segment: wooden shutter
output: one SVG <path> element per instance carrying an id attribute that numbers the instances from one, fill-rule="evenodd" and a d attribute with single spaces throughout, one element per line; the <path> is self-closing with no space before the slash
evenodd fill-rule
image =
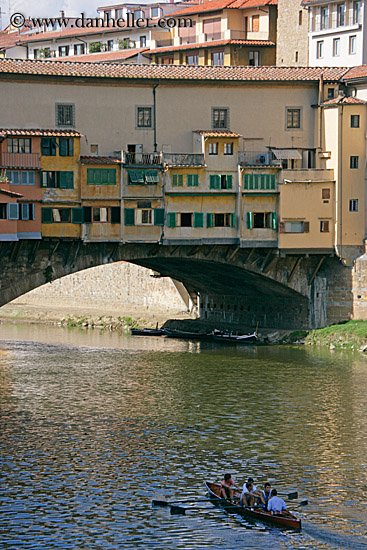
<path id="1" fill-rule="evenodd" d="M 42 207 L 41 210 L 41 222 L 44 223 L 52 223 L 53 219 L 52 212 L 52 208 L 48 208 Z"/>
<path id="2" fill-rule="evenodd" d="M 210 175 L 210 189 L 220 189 L 221 183 L 220 176 L 218 175 Z"/>
<path id="3" fill-rule="evenodd" d="M 204 214 L 201 212 L 194 212 L 194 227 L 202 228 L 204 225 Z"/>
<path id="4" fill-rule="evenodd" d="M 213 213 L 207 213 L 207 227 L 209 228 L 213 227 Z"/>
<path id="5" fill-rule="evenodd" d="M 84 218 L 83 213 L 84 215 L 83 208 L 81 207 L 76 207 L 71 209 L 72 211 L 72 223 L 75 223 L 80 224 L 84 222 Z"/>
<path id="6" fill-rule="evenodd" d="M 226 188 L 228 189 L 232 189 L 232 175 L 227 175 L 226 178 Z"/>
<path id="7" fill-rule="evenodd" d="M 277 213 L 275 212 L 271 212 L 271 228 L 275 230 L 277 229 Z"/>
<path id="8" fill-rule="evenodd" d="M 133 208 L 126 208 L 124 209 L 125 225 L 127 226 L 131 226 L 135 225 L 135 209 Z"/>
<path id="9" fill-rule="evenodd" d="M 259 15 L 255 15 L 253 16 L 252 17 L 252 32 L 259 32 Z"/>
<path id="10" fill-rule="evenodd" d="M 275 189 L 276 187 L 276 183 L 275 174 L 271 174 L 270 177 L 270 189 Z"/>
<path id="11" fill-rule="evenodd" d="M 174 213 L 170 212 L 169 214 L 168 212 L 168 227 L 171 228 L 175 228 L 176 226 L 176 213 Z"/>
<path id="12" fill-rule="evenodd" d="M 29 204 L 21 204 L 21 210 L 20 215 L 21 213 L 20 219 L 23 220 L 29 220 Z"/>
<path id="13" fill-rule="evenodd" d="M 247 212 L 247 227 L 248 229 L 252 229 L 253 227 L 253 213 L 251 212 Z"/>
<path id="14" fill-rule="evenodd" d="M 62 189 L 73 189 L 74 187 L 73 178 L 74 180 L 74 175 L 72 171 L 60 171 L 59 173 L 58 171 L 59 187 Z"/>
<path id="15" fill-rule="evenodd" d="M 91 223 L 92 221 L 92 207 L 88 206 L 84 206 L 83 209 L 83 215 L 84 223 Z"/>
<path id="16" fill-rule="evenodd" d="M 154 211 L 154 225 L 163 226 L 165 221 L 165 210 L 162 208 L 155 208 Z"/>
<path id="17" fill-rule="evenodd" d="M 16 203 L 8 203 L 8 219 L 11 220 L 18 220 L 19 218 L 19 205 Z"/>
<path id="18" fill-rule="evenodd" d="M 324 188 L 326 189 L 322 189 L 322 199 L 330 199 L 330 188 Z"/>
<path id="19" fill-rule="evenodd" d="M 303 231 L 304 233 L 308 233 L 309 231 L 310 222 L 306 221 L 307 222 L 303 222 Z"/>
<path id="20" fill-rule="evenodd" d="M 235 213 L 231 213 L 231 227 L 234 228 L 236 227 L 236 215 Z"/>
<path id="21" fill-rule="evenodd" d="M 279 222 L 278 231 L 280 233 L 285 233 L 285 222 Z"/>
<path id="22" fill-rule="evenodd" d="M 62 156 L 69 156 L 69 149 L 68 138 L 59 138 L 59 155 Z"/>

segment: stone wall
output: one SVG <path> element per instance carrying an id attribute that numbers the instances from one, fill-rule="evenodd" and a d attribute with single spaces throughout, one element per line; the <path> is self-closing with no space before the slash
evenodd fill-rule
<path id="1" fill-rule="evenodd" d="M 353 270 L 353 318 L 361 320 L 367 320 L 367 253 L 356 259 Z"/>
<path id="2" fill-rule="evenodd" d="M 309 16 L 308 11 L 301 8 L 299 0 L 278 0 L 277 40 L 277 58 L 276 62 L 277 66 L 308 66 L 308 20 Z M 302 23 L 300 26 L 300 10 L 302 14 Z"/>
<path id="3" fill-rule="evenodd" d="M 122 262 L 114 263 L 90 268 L 61 278 L 35 289 L 18 299 L 24 303 L 35 304 L 49 300 L 72 300 L 75 304 L 88 302 L 92 305 L 106 305 L 116 307 L 129 305 L 146 309 L 159 309 L 163 311 L 184 311 L 185 306 L 173 283 L 170 278 L 152 278 L 150 270 L 130 263 Z"/>

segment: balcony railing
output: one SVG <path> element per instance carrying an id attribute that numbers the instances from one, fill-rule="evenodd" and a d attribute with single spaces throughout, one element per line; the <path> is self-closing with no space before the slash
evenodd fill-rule
<path id="1" fill-rule="evenodd" d="M 162 153 L 160 152 L 147 153 L 137 152 L 123 152 L 123 157 L 122 162 L 126 165 L 144 165 L 148 166 L 153 165 L 162 165 Z"/>
<path id="2" fill-rule="evenodd" d="M 1 167 L 6 168 L 19 168 L 36 169 L 40 169 L 40 153 L 14 153 L 2 152 L 1 155 Z"/>
<path id="3" fill-rule="evenodd" d="M 200 153 L 164 153 L 163 156 L 164 163 L 170 166 L 204 166 L 205 164 L 204 158 L 204 154 Z"/>
<path id="4" fill-rule="evenodd" d="M 239 162 L 241 165 L 262 166 L 281 166 L 281 161 L 278 159 L 274 159 L 272 153 L 268 151 L 264 152 L 254 151 L 256 152 L 251 151 L 239 152 Z"/>

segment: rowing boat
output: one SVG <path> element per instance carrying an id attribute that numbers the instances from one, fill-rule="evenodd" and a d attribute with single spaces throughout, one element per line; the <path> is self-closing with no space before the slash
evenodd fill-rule
<path id="1" fill-rule="evenodd" d="M 301 519 L 295 519 L 291 517 L 283 515 L 274 515 L 266 511 L 251 507 L 242 507 L 232 502 L 220 497 L 220 490 L 221 488 L 219 484 L 209 482 L 205 482 L 211 502 L 215 505 L 223 508 L 228 511 L 242 515 L 244 517 L 255 519 L 263 522 L 272 524 L 287 528 L 296 529 L 301 529 Z M 235 490 L 234 497 L 240 497 L 240 492 Z"/>
<path id="2" fill-rule="evenodd" d="M 130 328 L 131 335 L 138 336 L 136 335 L 155 336 L 160 336 L 165 334 L 165 330 L 163 329 L 156 329 L 144 328 L 142 329 Z"/>
<path id="3" fill-rule="evenodd" d="M 257 333 L 255 332 L 251 334 L 243 335 L 236 335 L 232 333 L 216 331 L 214 330 L 212 334 L 213 340 L 216 342 L 224 343 L 247 344 L 255 344 L 257 340 Z"/>

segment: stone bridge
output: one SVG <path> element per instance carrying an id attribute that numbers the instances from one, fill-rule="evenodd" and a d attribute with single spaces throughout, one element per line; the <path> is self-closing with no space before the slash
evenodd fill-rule
<path id="1" fill-rule="evenodd" d="M 318 254 L 282 255 L 277 248 L 241 248 L 231 245 L 178 245 L 107 243 L 85 243 L 79 240 L 44 238 L 40 241 L 0 242 L 0 305 L 4 305 L 19 296 L 39 286 L 66 275 L 98 265 L 119 261 L 131 262 L 150 269 L 182 282 L 191 295 L 200 294 L 200 318 L 221 326 L 232 323 L 255 327 L 257 323 L 264 328 L 313 328 L 320 327 L 349 318 L 353 309 L 352 288 L 352 269 L 343 265 L 337 257 Z"/>

